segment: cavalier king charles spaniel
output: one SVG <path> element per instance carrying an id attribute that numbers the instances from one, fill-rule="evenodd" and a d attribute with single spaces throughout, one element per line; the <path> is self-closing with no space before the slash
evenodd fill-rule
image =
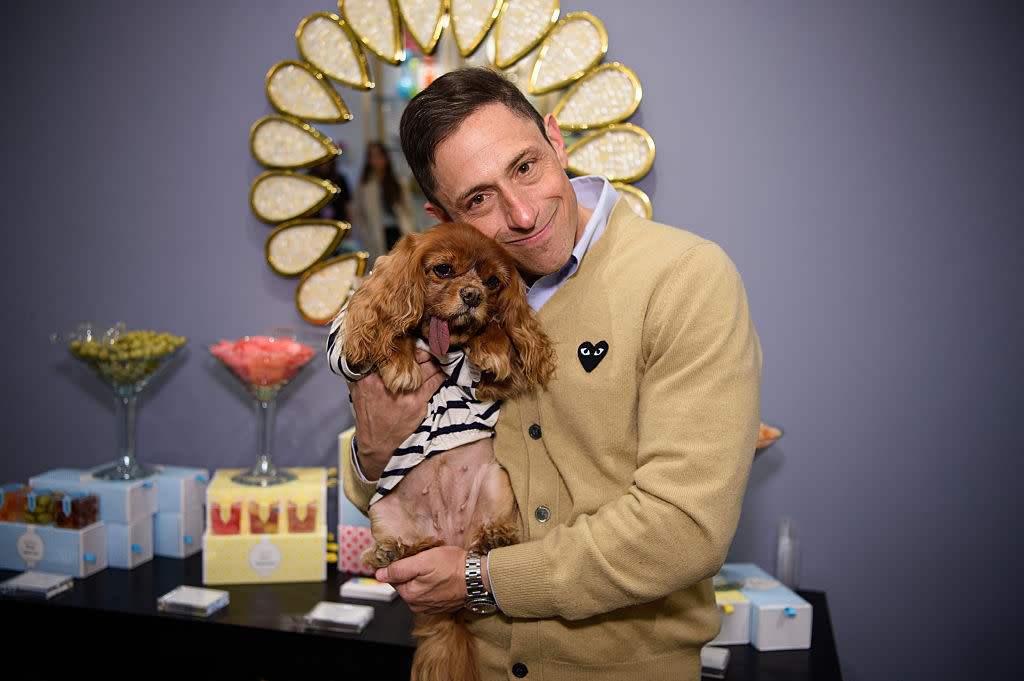
<path id="1" fill-rule="evenodd" d="M 500 401 L 546 385 L 555 368 L 553 345 L 540 327 L 526 301 L 526 287 L 511 257 L 502 247 L 466 223 L 440 223 L 421 233 L 404 236 L 388 254 L 378 258 L 370 275 L 358 287 L 333 323 L 328 348 L 332 370 L 352 380 L 375 370 L 391 392 L 415 391 L 424 381 L 414 353 L 417 347 L 429 350 L 449 377 L 432 398 L 423 425 L 395 452 L 382 475 L 368 512 L 375 544 L 362 557 L 368 566 L 379 568 L 433 546 L 454 545 L 479 553 L 518 541 L 518 511 L 507 473 L 494 458 L 490 443 Z M 418 639 L 411 678 L 416 681 L 461 681 L 479 678 L 474 643 L 465 625 L 467 610 L 444 615 L 418 615 L 414 632 Z"/>

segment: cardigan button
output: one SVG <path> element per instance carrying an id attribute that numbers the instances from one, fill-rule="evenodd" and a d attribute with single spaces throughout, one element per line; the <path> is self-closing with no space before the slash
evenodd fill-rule
<path id="1" fill-rule="evenodd" d="M 528 669 L 526 665 L 522 663 L 515 663 L 512 667 L 512 674 L 518 678 L 526 677 L 528 673 Z"/>
<path id="2" fill-rule="evenodd" d="M 541 505 L 535 509 L 535 517 L 538 522 L 543 523 L 547 522 L 550 517 L 550 510 L 545 506 Z"/>
<path id="3" fill-rule="evenodd" d="M 533 424 L 529 427 L 528 432 L 529 436 L 533 439 L 540 439 L 542 434 L 541 427 L 537 424 Z"/>

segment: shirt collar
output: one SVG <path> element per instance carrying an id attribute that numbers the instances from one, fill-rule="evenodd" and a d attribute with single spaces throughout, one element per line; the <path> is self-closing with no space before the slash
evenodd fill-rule
<path id="1" fill-rule="evenodd" d="M 553 295 L 564 282 L 576 272 L 585 254 L 601 235 L 605 229 L 611 212 L 619 197 L 617 191 L 605 177 L 594 175 L 588 175 L 570 179 L 579 204 L 593 211 L 580 238 L 574 247 L 569 259 L 563 267 L 555 272 L 541 277 L 528 288 L 527 298 L 531 307 L 536 311 Z"/>

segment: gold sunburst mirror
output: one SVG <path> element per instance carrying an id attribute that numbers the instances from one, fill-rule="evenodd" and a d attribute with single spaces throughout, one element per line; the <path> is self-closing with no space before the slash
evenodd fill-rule
<path id="1" fill-rule="evenodd" d="M 255 160 L 266 169 L 254 180 L 250 192 L 250 207 L 260 220 L 275 226 L 266 242 L 265 259 L 275 273 L 299 279 L 294 299 L 301 318 L 312 324 L 327 324 L 341 308 L 368 268 L 366 252 L 336 253 L 350 225 L 315 216 L 339 191 L 337 184 L 303 171 L 333 161 L 343 150 L 318 125 L 337 125 L 356 119 L 337 89 L 345 88 L 362 97 L 364 125 L 369 132 L 371 119 L 376 118 L 376 137 L 385 138 L 385 109 L 396 120 L 406 100 L 438 74 L 467 64 L 501 69 L 542 114 L 554 113 L 566 139 L 570 173 L 606 175 L 634 211 L 651 218 L 653 212 L 650 198 L 633 184 L 651 170 L 655 153 L 653 138 L 642 128 L 626 121 L 638 110 L 643 92 L 637 74 L 621 63 L 602 63 L 610 42 L 602 21 L 586 11 L 561 15 L 559 0 L 338 0 L 338 12 L 318 12 L 301 19 L 295 34 L 300 59 L 287 58 L 272 67 L 266 77 L 266 95 L 276 113 L 257 120 L 250 131 L 250 149 Z"/>

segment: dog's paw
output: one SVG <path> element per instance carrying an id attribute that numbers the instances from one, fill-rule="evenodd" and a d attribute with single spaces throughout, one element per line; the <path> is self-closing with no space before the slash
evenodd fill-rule
<path id="1" fill-rule="evenodd" d="M 387 542 L 384 544 L 376 544 L 365 551 L 362 556 L 362 560 L 363 564 L 375 570 L 388 566 L 403 556 L 405 552 L 402 545 L 394 542 Z"/>
<path id="2" fill-rule="evenodd" d="M 418 364 L 414 361 L 394 361 L 378 366 L 378 370 L 382 380 L 390 392 L 410 392 L 419 388 L 423 382 L 423 377 Z"/>
<path id="3" fill-rule="evenodd" d="M 506 523 L 493 524 L 482 527 L 480 535 L 476 542 L 473 543 L 473 548 L 482 552 L 486 552 L 498 547 L 512 545 L 519 542 L 518 530 L 514 525 Z"/>

